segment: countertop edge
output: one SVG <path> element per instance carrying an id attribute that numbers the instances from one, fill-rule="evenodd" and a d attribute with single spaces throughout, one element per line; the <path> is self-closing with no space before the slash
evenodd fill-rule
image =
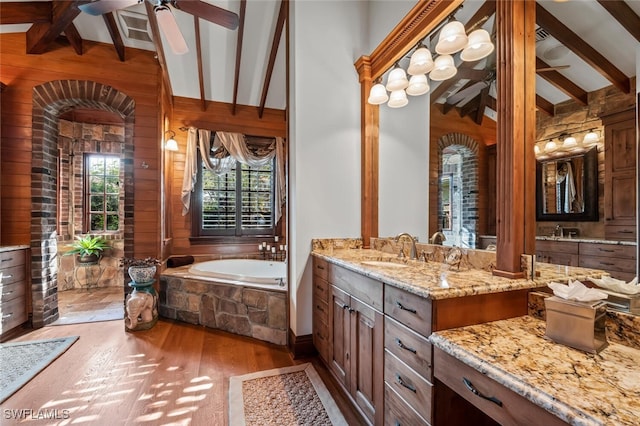
<path id="1" fill-rule="evenodd" d="M 12 245 L 10 246 L 4 246 L 0 247 L 0 253 L 9 251 L 27 249 L 31 247 L 28 245 Z"/>

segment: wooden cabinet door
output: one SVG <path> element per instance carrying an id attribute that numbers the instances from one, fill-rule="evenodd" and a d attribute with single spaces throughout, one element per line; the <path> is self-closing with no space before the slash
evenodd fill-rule
<path id="1" fill-rule="evenodd" d="M 361 409 L 373 424 L 382 424 L 384 414 L 383 410 L 384 396 L 384 319 L 383 314 L 352 296 L 349 309 L 351 325 L 351 349 L 350 392 Z"/>
<path id="2" fill-rule="evenodd" d="M 349 306 L 351 297 L 348 294 L 332 285 L 331 287 L 331 301 L 329 310 L 330 322 L 329 329 L 330 333 L 329 342 L 330 340 L 329 356 L 330 360 L 329 367 L 335 375 L 338 380 L 348 389 L 350 384 L 348 372 L 350 371 L 350 317 Z"/>

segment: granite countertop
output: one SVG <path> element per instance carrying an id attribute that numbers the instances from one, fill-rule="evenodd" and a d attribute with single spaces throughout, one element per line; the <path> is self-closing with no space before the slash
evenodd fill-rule
<path id="1" fill-rule="evenodd" d="M 342 249 L 328 248 L 326 249 L 314 249 L 311 253 L 332 263 L 423 297 L 434 299 L 443 299 L 515 290 L 543 287 L 553 281 L 566 282 L 570 279 L 585 280 L 589 277 L 601 277 L 603 271 L 591 269 L 538 263 L 535 268 L 541 275 L 534 280 L 522 279 L 512 279 L 496 276 L 488 271 L 472 268 L 456 268 L 440 262 L 424 262 L 399 258 L 395 254 L 369 249 Z M 381 263 L 375 265 L 362 263 L 374 260 Z"/>
<path id="2" fill-rule="evenodd" d="M 635 246 L 637 245 L 635 241 L 627 241 L 611 240 L 607 240 L 603 238 L 583 237 L 576 237 L 572 238 L 566 237 L 539 236 L 538 236 L 536 236 L 536 240 L 553 241 L 574 242 L 603 244 L 618 245 L 622 245 Z"/>
<path id="3" fill-rule="evenodd" d="M 528 316 L 436 332 L 429 338 L 435 346 L 572 425 L 637 425 L 640 418 L 640 350 L 610 342 L 599 354 L 590 354 L 555 343 L 545 338 L 545 322 Z"/>
<path id="4" fill-rule="evenodd" d="M 2 252 L 13 251 L 13 250 L 26 249 L 30 247 L 27 245 L 14 245 L 12 246 L 1 246 L 0 249 L 0 253 Z"/>

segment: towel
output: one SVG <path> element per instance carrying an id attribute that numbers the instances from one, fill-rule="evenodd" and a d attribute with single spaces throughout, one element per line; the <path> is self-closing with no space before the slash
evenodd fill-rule
<path id="1" fill-rule="evenodd" d="M 187 256 L 176 256 L 170 257 L 167 261 L 167 267 L 170 268 L 174 268 L 187 265 L 194 263 L 194 257 L 189 255 L 185 255 Z"/>
<path id="2" fill-rule="evenodd" d="M 182 216 L 184 216 L 188 213 L 190 206 L 190 198 L 196 181 L 197 175 L 197 129 L 191 126 L 188 130 L 188 135 L 184 171 L 181 195 L 181 201 L 183 206 L 182 211 Z"/>

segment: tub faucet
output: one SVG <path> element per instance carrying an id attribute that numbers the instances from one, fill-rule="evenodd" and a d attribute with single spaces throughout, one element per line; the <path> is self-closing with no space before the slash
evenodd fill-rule
<path id="1" fill-rule="evenodd" d="M 430 243 L 433 244 L 442 245 L 442 244 L 446 239 L 445 235 L 440 231 L 438 231 L 433 234 L 429 240 Z"/>
<path id="2" fill-rule="evenodd" d="M 416 239 L 408 233 L 404 232 L 406 233 L 401 233 L 397 235 L 394 239 L 397 243 L 402 237 L 407 237 L 410 239 L 411 243 L 410 259 L 417 259 Z"/>

